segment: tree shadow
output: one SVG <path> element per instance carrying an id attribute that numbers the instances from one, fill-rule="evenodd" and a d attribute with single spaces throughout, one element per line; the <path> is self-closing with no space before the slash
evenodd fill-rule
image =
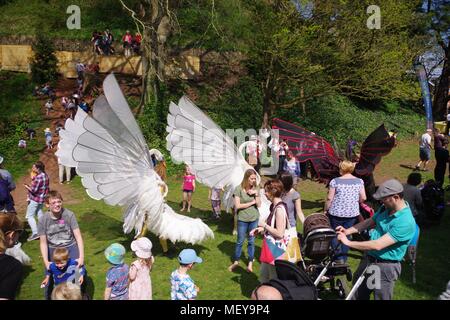
<path id="1" fill-rule="evenodd" d="M 217 247 L 219 250 L 225 254 L 230 257 L 230 263 L 233 262 L 235 250 L 236 242 L 225 240 L 220 243 Z M 245 241 L 243 246 L 242 249 L 241 260 L 246 264 L 248 263 L 247 250 L 247 241 Z M 255 245 L 254 261 L 255 260 L 256 260 L 260 257 L 261 250 L 258 246 Z"/>
<path id="2" fill-rule="evenodd" d="M 324 208 L 325 202 L 323 199 L 319 199 L 315 201 L 311 201 L 302 199 L 301 202 L 302 209 L 320 209 L 321 212 Z"/>
<path id="3" fill-rule="evenodd" d="M 79 223 L 83 226 L 80 229 L 82 233 L 87 233 L 91 236 L 97 240 L 104 241 L 108 241 L 115 238 L 119 238 L 123 236 L 122 226 L 122 222 L 115 219 L 109 216 L 98 210 L 91 211 L 83 212 L 78 219 Z"/>
<path id="4" fill-rule="evenodd" d="M 34 272 L 35 270 L 32 265 L 23 265 L 23 273 L 21 282 L 17 291 L 16 297 L 20 296 L 21 290 L 22 290 L 22 286 L 25 280 L 26 279 L 28 278 L 30 274 Z M 42 268 L 42 271 L 44 275 L 44 268 Z M 44 294 L 43 293 L 42 298 L 44 298 Z"/>
<path id="5" fill-rule="evenodd" d="M 233 270 L 232 274 L 233 274 L 232 280 L 240 285 L 242 294 L 247 297 L 250 297 L 253 290 L 259 283 L 257 275 L 253 272 L 251 273 L 247 271 L 245 266 L 248 262 L 248 257 L 246 257 L 247 252 L 244 244 L 243 251 L 241 257 L 241 264 Z M 222 252 L 230 257 L 230 263 L 232 263 L 235 250 L 236 243 L 231 241 L 225 240 L 216 247 Z M 260 255 L 260 248 L 255 245 L 255 261 Z"/>
<path id="6" fill-rule="evenodd" d="M 239 275 L 236 275 L 231 278 L 234 282 L 238 283 L 241 287 L 241 294 L 247 297 L 250 298 L 253 291 L 259 284 L 260 283 L 256 274 L 253 271 L 252 273 L 248 272 L 243 268 L 239 266 L 235 269 L 234 273 L 236 273 Z"/>
<path id="7" fill-rule="evenodd" d="M 413 170 L 415 169 L 415 165 L 411 165 L 399 164 L 400 167 L 408 169 Z"/>
<path id="8" fill-rule="evenodd" d="M 450 263 L 447 253 L 449 237 L 448 228 L 450 220 L 448 216 L 444 217 L 446 221 L 439 226 L 435 226 L 427 229 L 422 228 L 418 244 L 415 270 L 416 276 L 416 283 L 413 283 L 413 269 L 409 260 L 403 261 L 402 266 L 401 281 L 407 286 L 419 293 L 420 292 L 428 295 L 434 300 L 445 290 L 447 282 L 449 281 L 448 270 Z"/>
<path id="9" fill-rule="evenodd" d="M 83 295 L 83 299 L 93 300 L 94 295 L 95 291 L 95 285 L 93 279 L 89 276 L 88 272 L 84 278 L 84 282 L 82 287 L 84 287 L 82 290 Z M 87 293 L 87 297 L 86 295 Z"/>
<path id="10" fill-rule="evenodd" d="M 233 228 L 234 222 L 234 216 L 231 214 L 227 213 L 224 211 L 222 211 L 220 219 L 216 221 L 217 225 L 217 232 L 219 232 L 226 235 L 232 235 Z"/>

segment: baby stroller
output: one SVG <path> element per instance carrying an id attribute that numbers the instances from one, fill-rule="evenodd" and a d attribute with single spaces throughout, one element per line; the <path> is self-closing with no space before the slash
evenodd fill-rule
<path id="1" fill-rule="evenodd" d="M 314 285 L 318 288 L 319 292 L 330 292 L 337 293 L 339 298 L 343 299 L 347 296 L 348 288 L 346 282 L 342 279 L 337 279 L 338 276 L 346 276 L 348 281 L 352 281 L 352 273 L 348 264 L 336 264 L 334 261 L 334 251 L 331 245 L 331 241 L 336 236 L 336 232 L 332 229 L 328 218 L 325 214 L 319 213 L 308 215 L 304 222 L 304 234 L 301 243 L 302 256 L 311 260 L 304 260 L 299 263 L 314 282 Z M 324 287 L 326 283 L 330 284 L 329 288 Z"/>

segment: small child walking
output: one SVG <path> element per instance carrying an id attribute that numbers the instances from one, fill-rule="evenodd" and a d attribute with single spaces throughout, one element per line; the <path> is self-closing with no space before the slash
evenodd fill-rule
<path id="1" fill-rule="evenodd" d="M 138 258 L 138 259 L 131 264 L 129 272 L 129 300 L 152 300 L 152 287 L 150 273 L 154 262 L 154 258 L 152 254 L 152 243 L 147 237 L 141 237 L 131 243 L 131 248 L 132 250 Z"/>
<path id="2" fill-rule="evenodd" d="M 53 104 L 51 99 L 50 99 L 46 102 L 45 106 L 46 110 L 46 114 L 48 117 L 50 110 L 53 110 Z"/>
<path id="3" fill-rule="evenodd" d="M 187 212 L 190 212 L 192 197 L 192 193 L 195 192 L 195 175 L 193 174 L 188 166 L 186 166 L 185 170 L 185 174 L 183 178 L 183 184 L 182 188 L 183 194 L 183 200 L 182 207 L 181 211 L 184 211 L 187 203 Z"/>
<path id="4" fill-rule="evenodd" d="M 213 217 L 213 218 L 218 219 L 220 218 L 221 208 L 221 201 L 220 196 L 221 198 L 221 193 L 222 189 L 220 188 L 211 188 L 209 191 L 209 193 L 208 198 L 211 202 Z"/>
<path id="5" fill-rule="evenodd" d="M 50 129 L 51 128 L 46 128 L 44 131 L 45 138 L 46 142 L 47 149 L 49 150 L 53 148 L 52 137 L 52 133 Z"/>
<path id="6" fill-rule="evenodd" d="M 172 272 L 171 277 L 171 300 L 195 300 L 200 290 L 194 283 L 193 279 L 188 275 L 188 271 L 192 269 L 195 263 L 202 263 L 202 259 L 196 255 L 195 250 L 191 249 L 184 249 L 179 253 L 178 259 L 180 264 L 179 268 Z"/>
<path id="7" fill-rule="evenodd" d="M 106 288 L 104 294 L 104 300 L 128 300 L 128 279 L 129 269 L 128 265 L 124 263 L 124 258 L 126 250 L 122 245 L 117 243 L 112 243 L 105 251 L 105 256 L 108 262 L 113 265 L 107 272 L 106 279 Z"/>
<path id="8" fill-rule="evenodd" d="M 56 248 L 53 253 L 52 260 L 54 260 L 50 264 L 45 277 L 41 284 L 41 287 L 48 287 L 51 276 L 53 280 L 53 285 L 56 286 L 65 282 L 70 282 L 80 286 L 83 284 L 86 273 L 86 269 L 82 266 L 78 269 L 78 261 L 69 258 L 69 251 L 65 248 Z M 53 286 L 48 291 L 46 295 L 48 297 L 50 297 Z"/>

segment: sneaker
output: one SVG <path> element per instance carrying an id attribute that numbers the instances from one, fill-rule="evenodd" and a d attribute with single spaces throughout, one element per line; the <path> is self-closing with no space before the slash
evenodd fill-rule
<path id="1" fill-rule="evenodd" d="M 29 237 L 28 237 L 27 241 L 29 242 L 35 240 L 36 240 L 40 238 L 38 234 L 33 234 Z"/>

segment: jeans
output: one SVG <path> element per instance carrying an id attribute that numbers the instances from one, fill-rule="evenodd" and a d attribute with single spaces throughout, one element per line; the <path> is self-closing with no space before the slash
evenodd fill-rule
<path id="1" fill-rule="evenodd" d="M 59 172 L 59 181 L 61 184 L 64 180 L 64 171 L 66 175 L 66 181 L 69 182 L 70 182 L 71 178 L 71 167 L 65 166 L 61 164 L 58 164 Z"/>
<path id="2" fill-rule="evenodd" d="M 248 257 L 249 261 L 253 261 L 254 257 L 255 249 L 254 241 L 255 237 L 249 235 L 249 232 L 254 229 L 258 226 L 258 220 L 247 222 L 242 221 L 238 220 L 237 227 L 237 244 L 236 242 L 234 261 L 239 261 L 241 254 L 243 246 L 246 236 L 248 240 Z"/>
<path id="3" fill-rule="evenodd" d="M 43 203 L 38 203 L 32 200 L 30 200 L 27 208 L 26 215 L 27 220 L 30 227 L 32 231 L 32 235 L 38 234 L 37 225 L 35 218 L 36 212 L 37 214 L 39 219 L 43 214 L 42 207 L 43 209 Z"/>
<path id="4" fill-rule="evenodd" d="M 347 229 L 351 227 L 356 224 L 357 220 L 357 217 L 347 218 L 334 216 L 332 215 L 328 215 L 332 229 L 335 230 L 337 226 L 341 226 Z M 338 243 L 337 237 L 333 238 L 333 239 L 331 243 L 332 247 L 335 251 L 334 260 L 335 260 L 339 259 L 344 261 L 345 263 L 347 260 L 347 252 L 349 251 L 349 247 L 340 243 L 339 249 L 338 247 L 339 241 Z"/>

